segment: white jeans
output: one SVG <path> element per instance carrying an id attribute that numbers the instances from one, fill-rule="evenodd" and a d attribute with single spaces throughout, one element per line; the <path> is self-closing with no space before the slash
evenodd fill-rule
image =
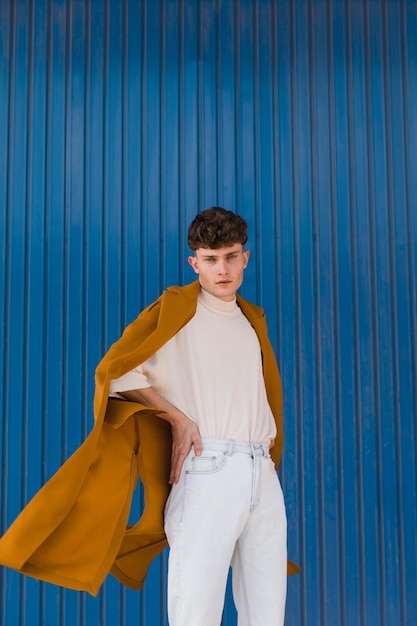
<path id="1" fill-rule="evenodd" d="M 282 626 L 284 622 L 287 572 L 286 519 L 282 490 L 266 445 L 238 443 L 225 440 L 203 439 L 203 454 L 198 457 L 191 451 L 185 461 L 179 483 L 173 486 L 165 510 L 165 529 L 170 547 L 168 575 L 168 613 L 170 626 L 220 626 L 229 566 L 232 565 L 233 594 L 238 614 L 238 626 Z"/>

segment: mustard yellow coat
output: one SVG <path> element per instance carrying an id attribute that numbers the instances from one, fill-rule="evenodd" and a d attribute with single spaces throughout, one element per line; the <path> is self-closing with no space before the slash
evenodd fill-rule
<path id="1" fill-rule="evenodd" d="M 122 336 L 109 350 L 97 367 L 94 403 L 94 427 L 85 441 L 31 500 L 0 540 L 0 563 L 27 575 L 62 586 L 96 595 L 109 571 L 124 584 L 134 589 L 141 589 L 150 563 L 167 545 L 163 527 L 163 510 L 169 491 L 168 481 L 171 452 L 171 436 L 169 424 L 154 415 L 158 412 L 137 403 L 108 398 L 110 381 L 133 369 L 157 351 L 194 316 L 200 286 L 198 281 L 184 287 L 170 287 L 132 323 L 126 328 Z M 238 296 L 239 305 L 257 333 L 263 356 L 263 371 L 268 399 L 276 422 L 278 435 L 271 455 L 277 467 L 280 461 L 283 443 L 281 382 L 273 351 L 269 341 L 263 310 Z M 144 509 L 140 520 L 133 526 L 127 526 L 132 497 L 139 476 L 144 488 Z M 296 573 L 299 568 L 289 561 L 288 574 Z"/>

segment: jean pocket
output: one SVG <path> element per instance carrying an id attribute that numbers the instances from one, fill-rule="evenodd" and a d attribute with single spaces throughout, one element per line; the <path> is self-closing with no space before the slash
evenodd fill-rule
<path id="1" fill-rule="evenodd" d="M 226 456 L 224 453 L 212 452 L 205 452 L 198 456 L 192 456 L 189 462 L 189 466 L 186 471 L 187 474 L 211 474 L 219 472 L 226 464 Z"/>

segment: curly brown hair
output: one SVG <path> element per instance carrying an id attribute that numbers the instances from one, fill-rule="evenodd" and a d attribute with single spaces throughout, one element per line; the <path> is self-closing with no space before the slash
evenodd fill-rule
<path id="1" fill-rule="evenodd" d="M 214 206 L 205 210 L 198 214 L 191 223 L 188 230 L 188 245 L 192 251 L 203 248 L 217 249 L 223 247 L 227 247 L 237 243 L 245 244 L 247 240 L 247 222 L 243 217 L 221 207 Z"/>

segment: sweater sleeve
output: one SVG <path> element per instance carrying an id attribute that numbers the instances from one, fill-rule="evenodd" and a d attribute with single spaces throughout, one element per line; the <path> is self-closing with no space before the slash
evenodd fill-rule
<path id="1" fill-rule="evenodd" d="M 117 397 L 119 393 L 139 389 L 147 388 L 151 386 L 147 379 L 147 378 L 143 371 L 142 365 L 139 366 L 130 371 L 118 378 L 111 381 L 110 386 L 110 391 L 109 395 L 112 397 L 116 396 Z"/>

